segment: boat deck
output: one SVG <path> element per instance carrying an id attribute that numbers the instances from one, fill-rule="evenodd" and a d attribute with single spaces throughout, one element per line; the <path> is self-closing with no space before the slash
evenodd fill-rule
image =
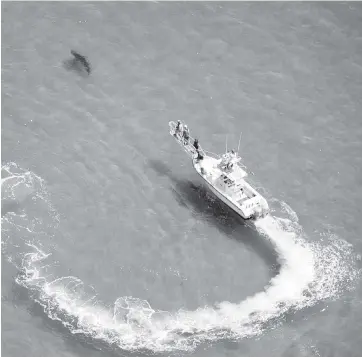
<path id="1" fill-rule="evenodd" d="M 269 213 L 269 208 L 265 198 L 260 195 L 244 178 L 248 175 L 245 167 L 240 163 L 241 158 L 236 154 L 231 157 L 228 155 L 219 156 L 204 150 L 199 146 L 198 150 L 193 146 L 194 140 L 191 136 L 186 140 L 181 133 L 176 131 L 176 123 L 170 120 L 169 125 L 171 134 L 192 160 L 194 168 L 198 173 L 207 183 L 212 191 L 223 201 L 237 211 L 242 216 L 246 219 L 253 217 L 263 217 Z M 198 159 L 198 153 L 202 155 L 203 159 Z M 223 177 L 225 185 L 220 181 L 220 177 Z M 219 167 L 221 163 L 227 166 Z M 248 200 L 252 200 L 249 205 Z"/>
<path id="2" fill-rule="evenodd" d="M 224 181 L 226 184 L 228 180 L 230 183 L 229 187 L 233 187 L 235 189 L 230 191 L 217 188 L 222 192 L 230 197 L 235 202 L 239 205 L 246 201 L 254 196 L 248 195 L 245 191 L 245 182 L 242 175 L 233 175 L 227 174 L 221 170 L 217 166 L 218 160 L 206 155 L 204 159 L 196 164 L 195 167 L 198 172 L 201 173 L 201 167 L 204 171 L 204 177 L 212 186 L 216 186 L 216 181 L 220 176 L 224 176 Z"/>

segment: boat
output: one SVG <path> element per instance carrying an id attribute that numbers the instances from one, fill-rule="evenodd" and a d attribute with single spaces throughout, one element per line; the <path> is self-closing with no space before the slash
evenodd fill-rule
<path id="1" fill-rule="evenodd" d="M 242 163 L 238 152 L 231 150 L 220 156 L 204 150 L 189 134 L 187 126 L 180 121 L 176 122 L 170 120 L 169 125 L 170 133 L 192 160 L 193 167 L 215 196 L 222 201 L 245 220 L 262 218 L 268 215 L 270 211 L 267 200 L 250 185 L 246 180 L 248 175 L 247 168 Z"/>

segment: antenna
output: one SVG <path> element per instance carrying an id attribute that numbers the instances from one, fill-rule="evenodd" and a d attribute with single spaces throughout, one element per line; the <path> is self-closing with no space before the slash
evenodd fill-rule
<path id="1" fill-rule="evenodd" d="M 237 152 L 239 153 L 240 144 L 241 140 L 242 132 L 240 134 L 238 146 Z"/>
<path id="2" fill-rule="evenodd" d="M 227 153 L 227 144 L 228 136 L 226 136 L 226 149 L 225 153 Z"/>

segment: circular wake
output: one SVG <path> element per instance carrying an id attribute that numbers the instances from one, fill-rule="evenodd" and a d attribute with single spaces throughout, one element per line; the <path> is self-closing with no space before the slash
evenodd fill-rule
<path id="1" fill-rule="evenodd" d="M 17 283 L 32 292 L 32 298 L 44 307 L 44 311 L 51 319 L 60 321 L 64 325 L 74 334 L 81 333 L 127 350 L 148 349 L 156 352 L 181 350 L 190 351 L 202 342 L 213 341 L 223 338 L 240 339 L 262 333 L 272 321 L 288 311 L 301 309 L 310 306 L 323 299 L 336 298 L 347 289 L 351 289 L 359 275 L 352 247 L 339 238 L 331 236 L 326 243 L 309 243 L 303 236 L 303 231 L 299 224 L 297 215 L 284 203 L 279 203 L 289 217 L 283 218 L 269 216 L 255 222 L 255 229 L 273 244 L 277 252 L 281 266 L 280 273 L 270 281 L 263 291 L 256 294 L 237 304 L 224 301 L 212 306 L 201 307 L 194 311 L 181 310 L 174 312 L 154 310 L 147 301 L 131 297 L 119 297 L 112 308 L 108 308 L 98 300 L 96 292 L 76 277 L 68 276 L 56 276 L 55 262 L 51 255 L 57 248 L 51 244 L 49 226 L 55 234 L 59 219 L 49 200 L 44 181 L 32 172 L 23 170 L 13 163 L 2 166 L 2 249 L 8 261 L 16 265 L 20 273 L 16 279 Z"/>

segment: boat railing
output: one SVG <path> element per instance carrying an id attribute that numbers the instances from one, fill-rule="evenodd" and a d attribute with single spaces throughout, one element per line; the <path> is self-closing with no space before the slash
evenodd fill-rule
<path id="1" fill-rule="evenodd" d="M 188 152 L 193 151 L 197 152 L 193 145 L 195 140 L 196 139 L 189 135 L 189 137 L 186 141 L 183 136 L 183 130 L 176 132 L 175 129 L 177 124 L 173 121 L 170 121 L 169 124 L 172 131 L 183 145 Z M 218 160 L 221 158 L 221 155 L 203 149 L 201 145 L 199 143 L 199 147 L 198 150 L 200 154 L 204 156 L 206 155 Z M 184 127 L 186 123 L 181 122 L 182 127 Z"/>
<path id="2" fill-rule="evenodd" d="M 195 139 L 189 135 L 188 139 L 184 138 L 183 136 L 183 132 L 178 132 L 180 133 L 176 133 L 176 137 L 185 150 L 193 156 L 193 155 L 197 155 L 197 151 L 202 155 L 205 156 L 206 152 L 207 151 L 203 150 L 201 146 L 199 145 L 197 150 L 196 149 L 194 146 L 194 141 Z"/>
<path id="3" fill-rule="evenodd" d="M 189 135 L 188 144 L 194 148 L 196 153 L 196 148 L 194 146 L 195 137 L 194 139 L 193 137 Z M 197 149 L 200 154 L 203 155 L 207 154 L 207 151 L 202 148 L 200 144 L 198 144 L 198 149 Z"/>
<path id="4" fill-rule="evenodd" d="M 254 173 L 250 170 L 248 169 L 246 165 L 242 163 L 242 159 L 240 157 L 240 161 L 239 161 L 235 164 L 240 167 L 242 169 L 249 174 L 254 175 Z"/>
<path id="5" fill-rule="evenodd" d="M 210 151 L 204 150 L 205 153 L 209 156 L 218 160 L 220 159 L 220 155 L 214 153 Z"/>
<path id="6" fill-rule="evenodd" d="M 196 149 L 194 146 L 194 144 L 195 138 L 189 135 L 187 139 L 183 137 L 183 131 L 182 131 L 175 133 L 178 140 L 182 143 L 184 147 L 190 149 L 187 151 L 194 151 L 196 155 Z M 207 154 L 207 151 L 202 148 L 200 144 L 198 146 L 198 151 L 203 155 Z"/>

